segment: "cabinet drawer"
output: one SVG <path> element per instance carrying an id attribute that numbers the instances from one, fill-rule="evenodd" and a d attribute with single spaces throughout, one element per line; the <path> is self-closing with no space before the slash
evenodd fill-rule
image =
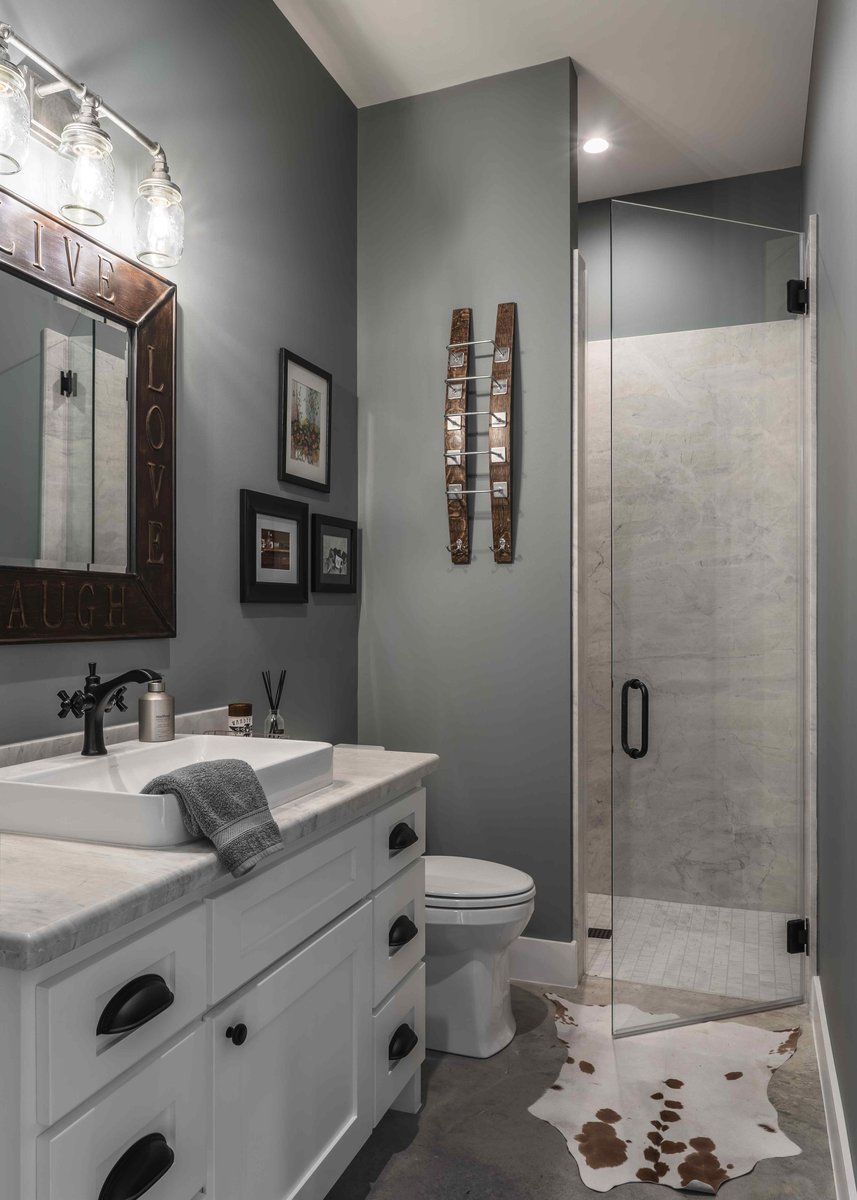
<path id="1" fill-rule="evenodd" d="M 200 904 L 133 939 L 115 946 L 96 958 L 42 982 L 36 988 L 37 1119 L 42 1126 L 49 1126 L 168 1040 L 206 1009 L 206 929 L 204 908 Z M 114 1027 L 115 1031 L 98 1033 L 99 1026 Z"/>
<path id="2" fill-rule="evenodd" d="M 425 951 L 425 862 L 421 858 L 392 880 L 376 894 L 374 901 L 374 1005 L 378 1006 L 391 991 L 422 961 Z"/>
<path id="3" fill-rule="evenodd" d="M 273 867 L 245 880 L 229 891 L 206 901 L 211 918 L 211 1002 L 215 1004 L 286 954 L 371 892 L 371 821 L 367 818 L 297 853 Z"/>
<path id="4" fill-rule="evenodd" d="M 206 1063 L 205 1032 L 202 1025 L 87 1109 L 37 1137 L 37 1193 L 40 1200 L 97 1200 L 110 1171 L 123 1169 L 140 1150 L 139 1142 L 153 1135 L 161 1135 L 175 1159 L 156 1184 L 145 1192 L 153 1200 L 194 1200 L 205 1184 L 206 1156 Z M 153 1155 L 143 1174 L 158 1170 L 157 1156 Z M 143 1195 L 142 1191 L 117 1188 L 116 1195 Z M 157 1143 L 160 1156 L 169 1155 L 163 1143 Z"/>
<path id="5" fill-rule="evenodd" d="M 385 1114 L 413 1073 L 425 1059 L 425 967 L 421 964 L 399 987 L 376 1013 L 374 1019 L 375 1095 L 375 1124 Z M 412 1050 L 397 1062 L 390 1058 L 392 1040 L 401 1026 L 405 1026 L 416 1035 L 417 1040 Z"/>
<path id="6" fill-rule="evenodd" d="M 425 851 L 425 789 L 417 789 L 376 813 L 373 818 L 374 887 L 379 887 L 423 855 Z"/>

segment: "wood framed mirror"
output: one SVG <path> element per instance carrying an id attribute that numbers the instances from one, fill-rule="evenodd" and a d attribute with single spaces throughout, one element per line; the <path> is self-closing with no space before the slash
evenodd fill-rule
<path id="1" fill-rule="evenodd" d="M 97 242 L 76 228 L 0 187 L 0 644 L 175 637 L 175 438 L 176 295 L 173 283 Z"/>

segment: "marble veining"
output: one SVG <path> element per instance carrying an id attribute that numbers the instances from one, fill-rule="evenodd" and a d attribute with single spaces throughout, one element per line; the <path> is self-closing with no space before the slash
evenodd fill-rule
<path id="1" fill-rule="evenodd" d="M 208 843 L 167 850 L 148 850 L 0 834 L 0 967 L 29 970 L 120 928 L 199 888 L 228 877 Z M 328 787 L 278 808 L 273 814 L 288 849 L 294 848 L 303 840 L 321 831 L 330 832 L 380 807 L 413 788 L 437 767 L 436 755 L 347 748 L 334 749 L 334 782 Z"/>

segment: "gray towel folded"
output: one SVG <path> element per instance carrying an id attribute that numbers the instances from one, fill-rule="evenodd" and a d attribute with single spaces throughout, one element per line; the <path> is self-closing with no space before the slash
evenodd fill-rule
<path id="1" fill-rule="evenodd" d="M 221 863 L 237 878 L 249 872 L 264 858 L 283 849 L 282 837 L 272 817 L 266 796 L 255 771 L 246 762 L 236 759 L 222 759 L 195 763 L 156 777 L 142 789 L 144 794 L 176 794 L 185 827 L 193 837 L 206 836 L 213 844 Z"/>

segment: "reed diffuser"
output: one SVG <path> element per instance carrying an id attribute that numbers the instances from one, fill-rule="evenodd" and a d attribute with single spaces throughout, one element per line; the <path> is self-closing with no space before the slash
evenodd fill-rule
<path id="1" fill-rule="evenodd" d="M 283 669 L 280 674 L 276 692 L 272 689 L 271 674 L 267 669 L 262 674 L 269 705 L 269 712 L 264 724 L 264 737 L 269 738 L 286 738 L 284 722 L 279 710 L 285 683 L 287 671 Z"/>

